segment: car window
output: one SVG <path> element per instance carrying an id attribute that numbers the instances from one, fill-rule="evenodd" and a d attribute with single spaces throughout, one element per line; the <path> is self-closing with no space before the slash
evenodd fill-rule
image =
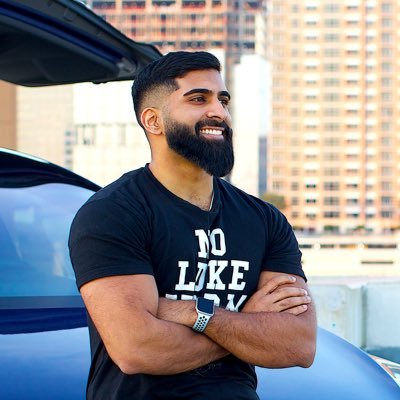
<path id="1" fill-rule="evenodd" d="M 12 188 L 0 188 L 0 298 L 20 296 L 79 296 L 73 271 L 69 257 L 67 243 L 70 225 L 75 214 L 79 208 L 93 192 L 87 189 L 71 185 L 56 183 L 28 187 Z"/>

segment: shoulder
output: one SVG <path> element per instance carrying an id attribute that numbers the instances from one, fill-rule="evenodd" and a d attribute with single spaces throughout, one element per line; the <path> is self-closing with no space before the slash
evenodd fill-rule
<path id="1" fill-rule="evenodd" d="M 264 214 L 266 218 L 273 220 L 277 219 L 281 219 L 286 220 L 286 218 L 281 211 L 271 204 L 253 195 L 249 194 L 235 186 L 223 179 L 218 179 L 217 181 L 220 189 L 223 201 L 228 197 L 234 201 L 242 202 L 254 209 L 258 210 Z"/>
<path id="2" fill-rule="evenodd" d="M 94 202 L 100 200 L 120 200 L 127 196 L 135 195 L 140 193 L 141 182 L 146 179 L 145 168 L 141 168 L 126 173 L 116 180 L 101 189 L 92 196 L 87 202 L 88 203 Z"/>
<path id="3" fill-rule="evenodd" d="M 93 196 L 86 201 L 78 211 L 71 225 L 71 238 L 78 238 L 82 233 L 108 231 L 125 230 L 129 227 L 136 227 L 139 225 L 144 225 L 147 219 L 147 212 L 142 192 L 143 168 L 124 174 L 122 177 L 96 192 Z"/>

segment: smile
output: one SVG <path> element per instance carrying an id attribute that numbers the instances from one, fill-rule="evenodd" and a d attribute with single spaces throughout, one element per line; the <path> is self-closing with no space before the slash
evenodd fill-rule
<path id="1" fill-rule="evenodd" d="M 217 136 L 221 136 L 223 132 L 222 130 L 216 129 L 207 128 L 205 129 L 201 129 L 200 132 L 202 134 Z"/>

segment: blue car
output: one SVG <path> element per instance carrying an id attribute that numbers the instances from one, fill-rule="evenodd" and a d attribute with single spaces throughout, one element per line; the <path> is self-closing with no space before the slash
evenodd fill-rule
<path id="1" fill-rule="evenodd" d="M 5 149 L 0 149 L 0 384 L 0 399 L 76 400 L 85 398 L 85 388 L 90 362 L 89 338 L 86 323 L 86 311 L 76 286 L 67 248 L 67 241 L 70 223 L 77 210 L 99 187 L 72 172 L 40 159 Z M 400 371 L 400 365 L 382 360 L 380 365 L 364 352 L 325 330 L 319 329 L 315 363 L 309 369 L 293 368 L 271 370 L 257 367 L 259 399 L 277 400 L 298 399 L 318 400 L 325 399 L 399 400 L 400 388 L 396 380 Z"/>
<path id="2" fill-rule="evenodd" d="M 65 169 L 38 158 L 6 149 L 0 149 L 0 399 L 11 400 L 76 400 L 85 398 L 85 389 L 90 363 L 89 336 L 86 323 L 86 311 L 76 286 L 67 248 L 67 240 L 70 223 L 77 210 L 99 187 L 93 183 Z M 161 55 L 154 47 L 131 41 L 94 14 L 81 3 L 70 0 L 0 0 L 0 36 L 12 44 L 0 57 L 0 79 L 25 86 L 42 86 L 89 81 L 102 82 L 134 78 L 138 68 Z M 319 329 L 315 363 L 309 369 L 293 368 L 272 370 L 257 368 L 259 399 L 275 400 L 280 399 L 336 399 L 389 400 L 400 399 L 399 365 L 385 360 L 375 360 L 359 349 L 323 329 Z"/>

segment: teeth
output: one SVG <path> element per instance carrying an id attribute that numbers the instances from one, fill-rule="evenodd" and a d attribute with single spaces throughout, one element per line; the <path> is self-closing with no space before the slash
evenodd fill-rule
<path id="1" fill-rule="evenodd" d="M 209 129 L 204 129 L 200 131 L 204 134 L 217 135 L 221 135 L 222 133 L 223 132 L 219 130 Z"/>

